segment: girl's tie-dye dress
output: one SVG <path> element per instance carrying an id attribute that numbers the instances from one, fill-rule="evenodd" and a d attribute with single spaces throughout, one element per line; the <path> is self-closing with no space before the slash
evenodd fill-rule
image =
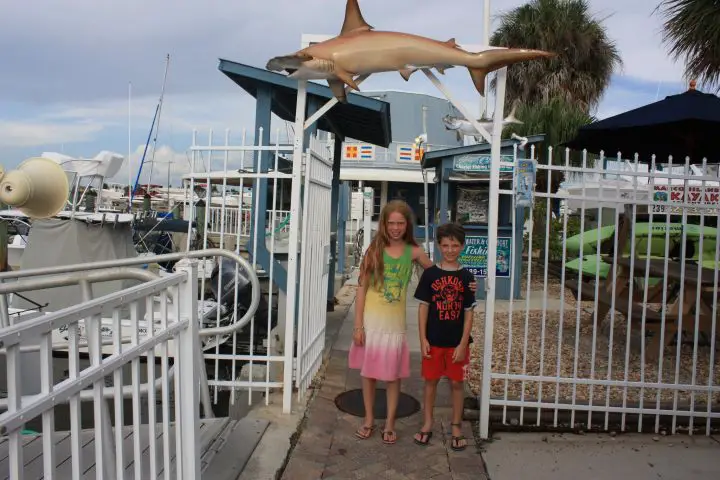
<path id="1" fill-rule="evenodd" d="M 409 353 L 406 337 L 406 297 L 412 271 L 412 246 L 407 245 L 402 256 L 396 259 L 384 252 L 384 282 L 378 290 L 370 281 L 366 295 L 364 311 L 365 342 L 364 346 L 351 345 L 349 355 L 349 368 L 359 369 L 362 376 L 383 381 L 393 381 L 410 376 Z"/>

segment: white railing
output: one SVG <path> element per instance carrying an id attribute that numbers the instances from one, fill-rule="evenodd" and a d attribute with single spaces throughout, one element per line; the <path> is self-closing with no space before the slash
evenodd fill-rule
<path id="1" fill-rule="evenodd" d="M 331 194 L 333 175 L 332 169 L 333 159 L 321 146 L 317 140 L 313 138 L 310 143 L 310 148 L 304 159 L 305 162 L 303 216 L 301 239 L 299 298 L 299 308 L 296 385 L 300 399 L 304 396 L 320 366 L 325 343 L 325 335 L 330 254 L 330 246 Z"/>
<path id="2" fill-rule="evenodd" d="M 718 233 L 720 190 L 717 176 L 703 175 L 707 163 L 692 168 L 688 160 L 678 163 L 670 159 L 660 172 L 654 159 L 647 159 L 650 167 L 644 169 L 637 158 L 621 173 L 627 183 L 596 181 L 608 174 L 617 175 L 619 170 L 602 170 L 602 160 L 596 163 L 583 156 L 573 165 L 567 151 L 561 165 L 537 164 L 538 176 L 548 182 L 537 186 L 533 208 L 512 208 L 511 222 L 530 225 L 525 240 L 515 227 L 510 241 L 509 278 L 498 275 L 496 288 L 508 294 L 506 299 L 487 299 L 495 303 L 495 315 L 484 317 L 475 330 L 479 370 L 470 371 L 470 383 L 481 401 L 481 436 L 486 437 L 491 409 L 506 424 L 626 431 L 712 433 L 720 420 L 720 369 L 717 354 L 718 287 L 720 256 Z M 501 188 L 501 201 L 515 205 L 515 194 L 510 185 Z M 517 242 L 523 242 L 527 258 L 517 255 Z M 555 186 L 572 175 L 576 185 Z"/>
<path id="3" fill-rule="evenodd" d="M 197 268 L 192 262 L 168 277 L 151 281 L 0 329 L 0 342 L 7 360 L 8 399 L 6 412 L 0 415 L 0 424 L 9 440 L 9 478 L 22 480 L 25 472 L 23 428 L 37 418 L 42 418 L 42 464 L 45 478 L 82 478 L 90 464 L 82 458 L 88 454 L 94 456 L 94 467 L 98 478 L 124 478 L 129 475 L 139 478 L 146 474 L 141 460 L 147 448 L 151 478 L 156 478 L 159 472 L 174 473 L 175 478 L 200 478 L 199 393 L 197 298 Z M 68 352 L 69 378 L 58 383 L 53 379 L 53 331 L 65 325 L 69 328 Z M 55 409 L 64 404 L 70 405 L 70 459 L 61 463 L 56 450 Z M 140 333 L 141 307 L 152 307 L 154 296 L 160 296 L 163 306 L 160 310 L 159 326 L 142 339 Z M 80 405 L 88 388 L 92 389 L 94 421 L 91 433 L 82 430 Z M 115 323 L 111 354 L 104 356 L 100 319 L 109 316 Z M 82 319 L 86 328 L 91 364 L 82 369 L 80 358 L 79 323 Z M 147 447 L 140 434 L 142 404 L 158 407 L 146 409 L 150 441 Z M 130 309 L 131 334 L 128 344 L 122 336 L 121 318 L 125 309 Z M 40 393 L 25 392 L 24 379 L 32 377 L 40 379 Z M 22 362 L 20 357 L 36 350 L 39 358 L 37 371 L 30 371 L 34 362 Z M 122 427 L 132 424 L 132 451 L 125 450 L 128 431 Z M 159 399 L 154 388 L 141 389 L 141 376 L 146 376 L 149 385 L 159 385 Z M 126 412 L 123 400 L 129 386 L 132 405 L 131 412 Z M 130 385 L 126 387 L 123 372 L 127 366 L 130 370 Z M 141 370 L 140 357 L 147 357 L 147 374 Z M 87 452 L 84 447 L 91 437 L 95 448 Z M 134 459 L 132 473 L 125 471 L 130 458 Z M 113 418 L 106 401 L 113 398 Z M 159 373 L 155 365 L 156 354 L 160 360 Z M 112 378 L 112 386 L 106 387 L 107 378 Z M 174 366 L 170 367 L 169 358 L 172 354 Z M 169 297 L 176 300 L 168 306 Z M 145 393 L 148 397 L 146 402 L 141 398 Z"/>
<path id="4" fill-rule="evenodd" d="M 220 206 L 211 206 L 207 208 L 206 220 L 208 227 L 208 233 L 217 235 L 223 233 L 229 236 L 234 236 L 238 235 L 243 238 L 249 238 L 251 233 L 251 215 L 252 209 L 249 207 L 240 208 L 228 206 L 224 207 Z M 274 229 L 276 234 L 287 234 L 289 231 L 289 222 L 288 218 L 291 213 L 287 210 L 278 210 L 274 211 L 268 211 L 266 215 L 266 234 L 269 234 L 270 229 Z"/>
<path id="5" fill-rule="evenodd" d="M 215 144 L 212 130 L 205 145 L 199 145 L 195 133 L 191 150 L 192 172 L 184 177 L 191 192 L 196 184 L 205 184 L 208 192 L 214 185 L 217 192 L 211 206 L 209 192 L 203 208 L 209 228 L 204 229 L 198 248 L 207 248 L 210 243 L 209 234 L 214 235 L 212 242 L 221 249 L 231 248 L 238 254 L 242 243 L 236 239 L 249 236 L 251 225 L 255 231 L 263 230 L 260 225 L 261 214 L 250 218 L 248 205 L 243 205 L 241 215 L 236 207 L 229 207 L 230 188 L 241 185 L 251 189 L 250 198 L 254 212 L 267 212 L 265 235 L 257 235 L 243 243 L 249 252 L 253 267 L 264 274 L 262 301 L 257 313 L 245 328 L 218 342 L 215 347 L 205 350 L 205 358 L 209 366 L 209 380 L 214 402 L 218 401 L 220 393 L 230 391 L 230 405 L 235 405 L 239 392 L 247 392 L 248 405 L 253 401 L 253 392 L 264 392 L 265 403 L 269 404 L 272 391 L 279 389 L 292 393 L 294 383 L 295 347 L 296 336 L 291 328 L 286 336 L 287 317 L 295 325 L 295 309 L 285 305 L 287 292 L 297 289 L 297 282 L 286 278 L 293 257 L 287 233 L 296 225 L 301 224 L 300 213 L 294 217 L 281 207 L 283 196 L 292 193 L 281 191 L 281 185 L 292 182 L 293 186 L 302 179 L 281 171 L 280 164 L 282 157 L 292 151 L 292 147 L 281 145 L 278 130 L 269 145 L 245 143 L 245 132 L 239 145 L 230 144 L 231 133 L 227 130 L 223 144 Z M 217 280 L 210 278 L 210 274 L 200 275 L 200 304 L 208 301 L 208 290 L 221 291 L 226 282 L 221 278 L 230 273 L 221 266 L 216 271 Z M 193 222 L 198 216 L 197 206 L 192 206 L 187 219 Z M 292 395 L 283 398 L 283 409 L 290 412 Z M 291 211 L 303 212 L 302 205 L 291 203 Z M 211 325 L 222 324 L 222 315 L 218 313 L 218 318 L 211 321 Z M 255 138 L 264 138 L 261 128 Z M 260 163 L 267 158 L 264 170 Z M 259 195 L 264 185 L 267 190 Z"/>

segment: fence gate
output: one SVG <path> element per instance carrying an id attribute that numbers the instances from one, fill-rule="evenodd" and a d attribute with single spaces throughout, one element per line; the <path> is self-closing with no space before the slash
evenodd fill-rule
<path id="1" fill-rule="evenodd" d="M 512 242 L 524 242 L 523 256 L 512 255 L 510 271 L 520 282 L 510 281 L 510 299 L 495 299 L 495 315 L 485 319 L 484 331 L 491 340 L 478 339 L 485 390 L 477 392 L 486 411 L 481 415 L 481 436 L 486 439 L 488 423 L 588 430 L 713 434 L 720 428 L 720 359 L 717 334 L 720 243 L 718 232 L 720 179 L 705 173 L 707 164 L 689 165 L 689 160 L 657 159 L 590 158 L 587 154 L 571 157 L 569 152 L 549 151 L 539 153 L 534 207 L 512 209 L 512 222 L 526 222 L 525 238 L 516 238 L 514 228 Z M 515 197 L 510 182 L 499 190 L 502 198 Z"/>
<path id="2" fill-rule="evenodd" d="M 320 366 L 324 347 L 326 320 L 331 231 L 331 205 L 332 171 L 333 159 L 327 148 L 317 138 L 312 137 L 308 151 L 304 156 L 303 209 L 301 232 L 299 293 L 298 297 L 299 307 L 297 343 L 296 384 L 300 398 L 304 395 Z"/>

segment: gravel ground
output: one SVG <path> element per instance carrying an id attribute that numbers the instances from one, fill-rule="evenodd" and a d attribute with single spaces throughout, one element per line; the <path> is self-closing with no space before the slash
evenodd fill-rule
<path id="1" fill-rule="evenodd" d="M 637 325 L 633 323 L 629 337 L 626 319 L 616 312 L 611 336 L 609 326 L 598 328 L 593 342 L 593 302 L 582 302 L 580 306 L 580 324 L 578 329 L 578 303 L 567 289 L 562 320 L 559 311 L 549 311 L 543 314 L 542 310 L 525 311 L 523 303 L 515 302 L 516 307 L 511 317 L 507 309 L 498 308 L 495 315 L 493 369 L 498 373 L 537 375 L 618 380 L 671 383 L 708 385 L 711 374 L 713 387 L 720 385 L 720 351 L 716 351 L 713 366 L 710 361 L 710 347 L 698 347 L 695 359 L 692 345 L 682 345 L 678 362 L 676 345 L 665 347 L 662 367 L 659 360 L 649 360 L 643 365 L 640 359 L 640 338 Z M 622 404 L 624 394 L 627 402 L 648 401 L 665 401 L 693 401 L 705 404 L 708 400 L 708 393 L 679 390 L 627 387 L 614 387 L 562 384 L 546 382 L 492 380 L 492 397 L 504 397 L 506 389 L 508 398 L 520 398 L 522 394 L 532 399 L 541 398 L 547 402 L 576 400 L 582 402 L 592 399 L 594 403 Z M 470 390 L 478 395 L 482 374 L 482 360 L 484 336 L 484 313 L 476 313 L 473 331 L 474 344 L 471 348 L 471 361 L 468 374 Z M 561 291 L 559 280 L 549 276 L 548 298 L 559 299 Z M 543 271 L 532 272 L 531 290 L 543 292 Z M 714 392 L 712 398 L 714 403 L 720 401 L 720 392 Z M 524 297 L 527 283 L 525 274 L 523 280 L 522 291 Z"/>

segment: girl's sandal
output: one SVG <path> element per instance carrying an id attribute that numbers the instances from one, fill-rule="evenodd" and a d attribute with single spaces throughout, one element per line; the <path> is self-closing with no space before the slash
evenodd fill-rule
<path id="1" fill-rule="evenodd" d="M 465 450 L 467 446 L 467 442 L 466 437 L 462 435 L 458 436 L 453 435 L 451 438 L 451 449 L 454 451 L 461 451 Z M 450 425 L 461 429 L 461 424 L 456 424 L 454 423 Z"/>
<path id="2" fill-rule="evenodd" d="M 394 431 L 387 430 L 383 430 L 385 431 L 382 431 L 382 439 L 383 443 L 387 445 L 391 445 L 395 444 L 397 440 L 396 435 Z"/>
<path id="3" fill-rule="evenodd" d="M 415 444 L 422 446 L 427 446 L 429 443 L 433 435 L 433 431 L 427 432 L 420 430 L 413 439 Z M 417 437 L 419 436 L 420 438 Z"/>
<path id="4" fill-rule="evenodd" d="M 354 435 L 358 438 L 362 440 L 368 439 L 374 433 L 376 426 L 374 425 L 368 427 L 368 426 L 363 425 L 357 429 Z"/>

